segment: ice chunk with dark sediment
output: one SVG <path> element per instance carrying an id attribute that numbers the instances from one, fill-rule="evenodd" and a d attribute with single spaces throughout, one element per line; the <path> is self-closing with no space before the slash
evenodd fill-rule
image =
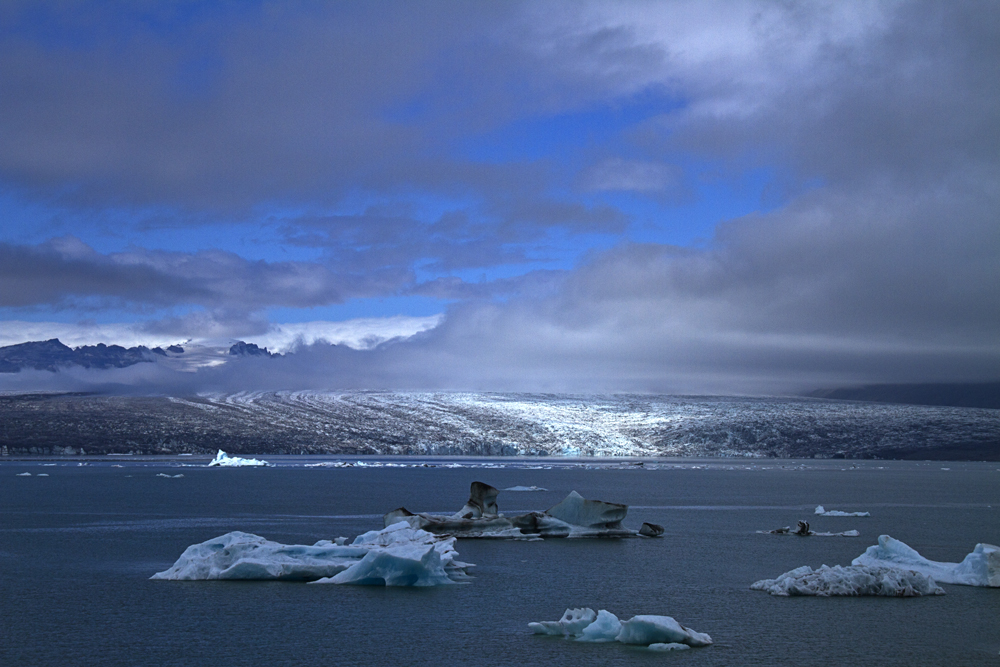
<path id="1" fill-rule="evenodd" d="M 267 461 L 250 458 L 243 458 L 235 456 L 231 456 L 222 450 L 218 450 L 216 457 L 207 465 L 211 467 L 265 467 L 270 465 Z"/>
<path id="2" fill-rule="evenodd" d="M 496 500 L 499 492 L 496 488 L 482 482 L 474 481 L 470 487 L 470 497 L 465 506 L 454 515 L 452 519 L 473 519 L 497 517 L 499 512 Z"/>
<path id="3" fill-rule="evenodd" d="M 638 615 L 626 621 L 621 621 L 613 614 L 605 610 L 594 611 L 589 608 L 567 609 L 560 620 L 529 623 L 529 628 L 536 634 L 563 636 L 578 641 L 597 643 L 615 641 L 627 644 L 650 646 L 668 644 L 681 644 L 687 647 L 700 647 L 709 645 L 713 642 L 709 635 L 697 632 L 679 624 L 673 617 L 656 615 Z"/>
<path id="4" fill-rule="evenodd" d="M 979 543 L 960 563 L 939 562 L 926 559 L 915 550 L 904 543 L 887 535 L 881 535 L 878 539 L 878 544 L 870 547 L 860 556 L 852 561 L 853 565 L 903 569 L 918 572 L 933 578 L 936 582 L 975 586 L 1000 587 L 1000 547 L 991 544 Z"/>
<path id="5" fill-rule="evenodd" d="M 819 532 L 811 530 L 809 522 L 804 521 L 799 521 L 795 530 L 792 530 L 789 526 L 765 531 L 757 531 L 757 533 L 766 534 L 801 536 L 829 536 L 856 537 L 860 535 L 857 530 L 851 530 L 840 532 Z"/>
<path id="6" fill-rule="evenodd" d="M 403 521 L 412 527 L 438 534 L 446 534 L 464 538 L 528 539 L 550 537 L 630 537 L 639 534 L 620 525 L 629 510 L 627 505 L 585 499 L 574 490 L 564 500 L 548 510 L 531 512 L 508 518 L 498 512 L 496 500 L 498 491 L 493 487 L 480 482 L 473 482 L 469 500 L 459 512 L 448 517 L 412 512 L 402 507 L 384 514 L 385 526 Z M 646 534 L 654 537 L 658 529 L 662 534 L 662 527 L 647 523 Z"/>
<path id="7" fill-rule="evenodd" d="M 459 583 L 468 579 L 467 570 L 471 565 L 458 561 L 453 538 L 443 538 L 399 524 L 379 531 L 372 531 L 357 537 L 351 545 L 322 540 L 311 546 L 279 544 L 256 535 L 236 531 L 188 547 L 171 568 L 153 575 L 152 579 L 176 580 L 279 580 L 386 585 L 393 586 L 429 586 Z"/>
<path id="8" fill-rule="evenodd" d="M 818 515 L 830 517 L 871 517 L 870 513 L 865 511 L 848 512 L 837 510 L 826 510 L 823 505 L 818 505 L 815 509 L 815 514 Z"/>
<path id="9" fill-rule="evenodd" d="M 884 567 L 858 565 L 829 567 L 825 565 L 814 571 L 810 566 L 803 566 L 785 573 L 776 578 L 757 581 L 749 587 L 753 590 L 761 590 L 777 596 L 856 596 L 913 597 L 944 594 L 944 590 L 940 588 L 932 578 L 918 572 Z"/>

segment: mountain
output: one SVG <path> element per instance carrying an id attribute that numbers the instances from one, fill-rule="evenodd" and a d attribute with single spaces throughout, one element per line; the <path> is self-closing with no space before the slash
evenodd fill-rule
<path id="1" fill-rule="evenodd" d="M 117 345 L 98 344 L 93 346 L 83 346 L 72 349 L 54 338 L 46 341 L 23 343 L 0 348 L 0 372 L 15 373 L 25 369 L 56 371 L 60 368 L 73 365 L 97 369 L 122 368 L 136 364 L 155 361 L 156 356 L 166 356 L 166 352 L 158 347 L 152 349 L 142 346 L 127 348 Z"/>

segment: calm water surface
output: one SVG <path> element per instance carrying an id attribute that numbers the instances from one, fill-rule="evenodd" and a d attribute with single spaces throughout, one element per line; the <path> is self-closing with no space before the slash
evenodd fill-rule
<path id="1" fill-rule="evenodd" d="M 0 664 L 7 665 L 576 665 L 847 665 L 1000 665 L 1000 590 L 945 585 L 946 596 L 906 599 L 848 598 L 780 598 L 747 589 L 750 584 L 802 565 L 847 564 L 886 532 L 934 560 L 959 561 L 979 542 L 1000 543 L 1000 465 L 973 463 L 770 461 L 751 464 L 685 460 L 657 470 L 634 469 L 304 468 L 292 457 L 271 469 L 179 467 L 185 460 L 76 462 L 0 461 Z M 574 489 L 586 497 L 630 504 L 629 527 L 648 520 L 667 527 L 663 540 L 550 540 L 542 542 L 458 541 L 461 559 L 477 564 L 472 584 L 431 589 L 323 586 L 276 582 L 166 582 L 147 577 L 170 566 L 186 547 L 232 530 L 252 532 L 285 543 L 307 543 L 382 527 L 381 514 L 402 505 L 413 511 L 453 512 L 463 505 L 473 479 L 497 486 L 537 485 L 549 491 L 532 493 L 501 492 L 499 503 L 504 513 L 548 508 Z M 567 607 L 605 608 L 624 619 L 636 614 L 664 614 L 715 639 L 714 646 L 666 655 L 616 644 L 586 644 L 531 635 L 527 622 L 558 619 Z M 754 531 L 793 524 L 800 518 L 822 531 L 860 530 L 861 538 L 801 538 L 761 535 Z M 870 513 L 872 518 L 815 518 L 814 506 Z M 183 474 L 184 478 L 158 478 L 156 473 Z"/>

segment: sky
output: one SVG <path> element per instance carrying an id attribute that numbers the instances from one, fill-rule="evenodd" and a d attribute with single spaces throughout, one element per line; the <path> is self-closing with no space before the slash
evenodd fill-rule
<path id="1" fill-rule="evenodd" d="M 259 389 L 350 389 L 781 394 L 869 382 L 984 382 L 1000 378 L 1000 5 L 992 2 L 782 2 L 696 1 L 536 2 L 53 2 L 0 2 L 0 345 L 56 337 L 70 344 L 146 344 L 252 341 L 290 355 L 186 371 L 156 367 L 107 371 L 25 372 L 0 378 L 0 390 L 63 388 L 154 392 Z"/>

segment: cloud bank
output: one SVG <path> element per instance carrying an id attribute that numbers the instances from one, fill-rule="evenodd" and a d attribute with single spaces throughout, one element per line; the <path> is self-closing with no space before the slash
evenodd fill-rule
<path id="1" fill-rule="evenodd" d="M 76 209 L 167 207 L 185 225 L 201 215 L 239 218 L 266 203 L 283 202 L 299 210 L 272 224 L 284 244 L 315 253 L 307 260 L 254 260 L 223 250 L 100 252 L 73 235 L 36 243 L 0 242 L 0 305 L 20 308 L 197 307 L 220 332 L 252 322 L 263 335 L 268 307 L 311 308 L 366 297 L 430 295 L 451 301 L 442 323 L 415 336 L 362 351 L 307 342 L 294 356 L 172 375 L 163 368 L 2 379 L 10 387 L 44 383 L 203 391 L 261 388 L 500 389 L 539 391 L 787 392 L 834 384 L 994 380 L 1000 376 L 1000 124 L 1000 8 L 984 2 L 807 3 L 547 3 L 482 6 L 466 3 L 294 5 L 263 3 L 238 16 L 208 12 L 189 21 L 183 40 L 170 44 L 137 12 L 92 23 L 91 45 L 48 44 L 26 33 L 4 35 L 0 55 L 0 178 L 8 189 Z M 719 221 L 705 242 L 680 246 L 642 239 L 622 195 L 669 204 L 694 197 L 705 182 L 736 181 L 749 172 L 769 175 L 758 211 Z M 565 146 L 552 137 L 581 113 L 618 106 L 644 109 L 600 134 L 597 123 Z M 538 272 L 535 262 L 577 247 L 570 267 Z M 50 23 L 77 25 L 78 7 L 49 11 Z M 532 136 L 500 153 L 485 138 Z M 473 281 L 462 271 L 518 268 Z M 328 210 L 359 198 L 372 202 L 345 214 Z M 611 240 L 602 246 L 571 245 L 589 234 Z M 546 152 L 519 154 L 517 148 L 544 145 L 534 132 L 545 134 Z"/>

